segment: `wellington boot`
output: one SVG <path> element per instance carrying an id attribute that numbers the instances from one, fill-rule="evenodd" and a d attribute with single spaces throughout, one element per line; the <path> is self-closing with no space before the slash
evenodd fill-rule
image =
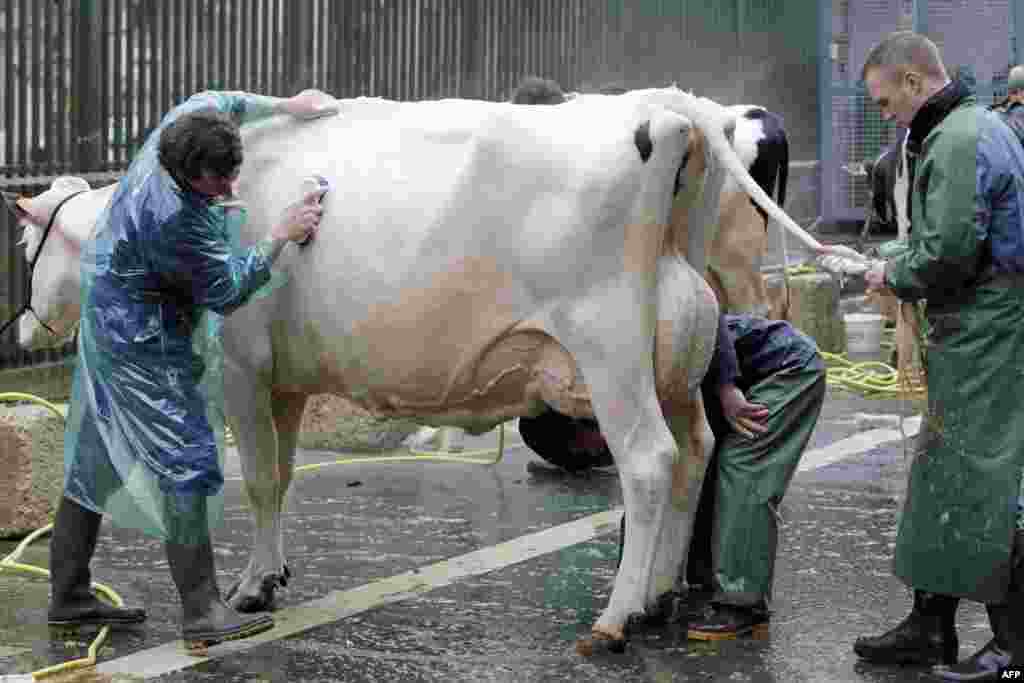
<path id="1" fill-rule="evenodd" d="M 914 591 L 914 607 L 905 619 L 892 629 L 878 636 L 857 638 L 853 650 L 861 657 L 874 663 L 926 665 L 941 663 L 951 665 L 956 662 L 958 651 L 958 641 L 955 629 L 955 612 L 960 599 L 950 596 Z"/>
<path id="2" fill-rule="evenodd" d="M 99 599 L 92 591 L 90 565 L 96 547 L 102 516 L 82 506 L 68 498 L 62 498 L 57 511 L 50 543 L 50 572 L 51 594 L 48 612 L 48 623 L 53 626 L 68 627 L 97 624 L 108 625 L 137 624 L 146 619 L 146 613 L 142 608 L 126 607 L 116 607 Z"/>
<path id="3" fill-rule="evenodd" d="M 167 543 L 165 547 L 173 579 L 178 589 L 183 607 L 182 634 L 187 650 L 196 650 L 225 641 L 245 638 L 272 628 L 275 621 L 268 615 L 242 615 L 234 611 L 224 602 L 216 580 L 212 546 L 208 540 L 202 543 L 191 545 Z"/>

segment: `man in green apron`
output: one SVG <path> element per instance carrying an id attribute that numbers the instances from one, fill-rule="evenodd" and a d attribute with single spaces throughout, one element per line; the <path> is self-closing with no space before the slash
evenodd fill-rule
<path id="1" fill-rule="evenodd" d="M 914 607 L 905 621 L 880 636 L 859 639 L 853 648 L 861 657 L 880 662 L 946 663 L 930 672 L 934 681 L 997 680 L 1006 666 L 1024 665 L 1021 648 L 1024 613 L 1024 574 L 1019 496 L 1024 453 L 1024 402 L 1020 398 L 1024 368 L 1024 149 L 998 115 L 979 105 L 964 82 L 949 79 L 937 47 L 924 36 L 908 31 L 891 34 L 869 53 L 862 74 L 871 98 L 885 117 L 910 128 L 907 149 L 912 180 L 909 215 L 911 230 L 906 251 L 872 267 L 865 275 L 870 290 L 890 289 L 902 301 L 927 300 L 926 374 L 929 393 L 919 452 L 912 466 L 896 544 L 894 571 L 914 592 Z M 985 602 L 994 638 L 978 652 L 954 665 L 958 650 L 954 619 L 960 597 Z"/>

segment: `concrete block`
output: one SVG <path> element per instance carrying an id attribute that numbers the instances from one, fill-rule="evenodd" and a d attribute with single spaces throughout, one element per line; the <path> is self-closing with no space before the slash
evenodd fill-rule
<path id="1" fill-rule="evenodd" d="M 814 339 L 822 352 L 843 353 L 846 349 L 846 333 L 844 321 L 840 309 L 840 288 L 838 280 L 828 273 L 813 273 L 788 276 L 789 291 L 787 296 L 785 281 L 781 273 L 772 273 L 765 276 L 772 317 L 786 320 Z"/>
<path id="2" fill-rule="evenodd" d="M 309 398 L 300 428 L 299 446 L 308 449 L 340 451 L 376 452 L 399 448 L 405 438 L 419 429 L 420 425 L 409 420 L 374 417 L 365 410 L 342 398 L 330 395 L 319 395 Z"/>
<path id="3" fill-rule="evenodd" d="M 63 469 L 64 421 L 42 406 L 0 405 L 0 538 L 20 538 L 50 523 L 63 490 Z"/>

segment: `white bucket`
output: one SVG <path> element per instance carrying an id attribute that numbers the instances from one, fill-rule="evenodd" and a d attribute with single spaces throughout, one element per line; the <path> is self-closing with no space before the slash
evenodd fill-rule
<path id="1" fill-rule="evenodd" d="M 852 353 L 878 353 L 881 348 L 881 342 L 885 319 L 884 315 L 869 313 L 851 313 L 844 316 L 847 340 L 847 352 Z"/>

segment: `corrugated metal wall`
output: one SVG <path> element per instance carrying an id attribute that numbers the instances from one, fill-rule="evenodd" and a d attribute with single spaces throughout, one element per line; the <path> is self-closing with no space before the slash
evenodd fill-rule
<path id="1" fill-rule="evenodd" d="M 882 121 L 878 108 L 870 102 L 860 78 L 860 70 L 870 49 L 891 31 L 909 29 L 925 33 L 937 44 L 949 71 L 968 70 L 974 75 L 979 101 L 987 104 L 1004 97 L 1007 73 L 1016 60 L 1024 59 L 1016 47 L 1017 24 L 1024 10 L 1024 0 L 831 0 L 830 30 L 822 37 L 835 45 L 836 56 L 831 65 L 831 80 L 825 84 L 822 132 L 822 212 L 826 219 L 859 220 L 864 217 L 869 193 L 866 178 L 848 172 L 867 159 L 873 159 L 903 133 L 893 124 Z"/>
<path id="2" fill-rule="evenodd" d="M 30 194 L 44 190 L 55 175 L 73 173 L 100 185 L 112 180 L 127 166 L 136 147 L 168 108 L 201 89 L 237 89 L 287 96 L 305 87 L 319 87 L 340 96 L 370 95 L 401 99 L 452 97 L 506 99 L 523 75 L 535 74 L 557 79 L 566 89 L 587 90 L 613 81 L 632 88 L 673 83 L 726 103 L 758 103 L 785 115 L 795 159 L 816 158 L 816 0 L 470 0 L 77 0 L 61 2 L 6 0 L 0 7 L 0 189 Z M 23 300 L 26 273 L 16 235 L 3 211 L 0 215 L 0 321 Z M 58 358 L 62 353 L 26 354 L 15 347 L 13 332 L 0 339 L 0 369 Z"/>

